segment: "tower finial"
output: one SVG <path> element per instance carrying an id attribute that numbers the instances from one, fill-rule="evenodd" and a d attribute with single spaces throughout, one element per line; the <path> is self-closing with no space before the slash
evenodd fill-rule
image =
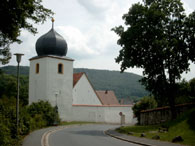
<path id="1" fill-rule="evenodd" d="M 52 18 L 51 22 L 52 20 L 52 30 L 54 26 L 54 21 L 55 21 L 53 17 Z"/>

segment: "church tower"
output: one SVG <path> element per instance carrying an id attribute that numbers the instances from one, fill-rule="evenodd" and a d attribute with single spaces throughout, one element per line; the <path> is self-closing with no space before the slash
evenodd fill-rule
<path id="1" fill-rule="evenodd" d="M 66 117 L 70 117 L 72 104 L 73 74 L 73 59 L 66 57 L 67 51 L 67 44 L 63 37 L 56 32 L 53 27 L 54 20 L 52 18 L 52 27 L 50 31 L 39 38 L 36 43 L 36 48 L 37 56 L 30 59 L 30 63 L 29 86 L 29 105 L 33 102 L 37 102 L 40 100 L 49 101 L 53 107 L 57 105 L 60 117 L 63 120 L 70 120 Z"/>

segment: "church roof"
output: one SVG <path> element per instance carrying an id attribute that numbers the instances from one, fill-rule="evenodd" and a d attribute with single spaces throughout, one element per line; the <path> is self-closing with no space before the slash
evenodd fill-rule
<path id="1" fill-rule="evenodd" d="M 96 91 L 97 94 L 101 101 L 103 105 L 119 105 L 119 103 L 116 96 L 115 97 L 114 91 L 110 91 L 106 90 L 107 91 Z"/>
<path id="2" fill-rule="evenodd" d="M 43 35 L 37 40 L 36 45 L 36 51 L 38 56 L 52 55 L 61 56 L 66 56 L 67 50 L 68 49 L 67 44 L 63 37 L 54 30 L 53 25 L 54 20 L 52 20 L 52 29 L 50 31 Z"/>
<path id="3" fill-rule="evenodd" d="M 80 73 L 74 73 L 73 76 L 73 88 L 75 86 L 78 81 L 79 81 L 81 77 L 84 73 L 82 72 Z"/>

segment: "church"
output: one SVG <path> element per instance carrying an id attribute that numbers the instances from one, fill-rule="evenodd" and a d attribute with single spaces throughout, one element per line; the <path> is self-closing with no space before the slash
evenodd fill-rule
<path id="1" fill-rule="evenodd" d="M 86 121 L 91 122 L 114 123 L 124 123 L 128 124 L 131 123 L 133 118 L 132 105 L 120 105 L 113 91 L 96 91 L 85 73 L 73 73 L 73 65 L 74 59 L 70 58 L 66 56 L 68 48 L 67 44 L 64 38 L 54 30 L 54 25 L 53 27 L 54 20 L 52 20 L 52 27 L 50 31 L 43 35 L 39 38 L 36 43 L 36 48 L 37 56 L 30 58 L 29 89 L 29 105 L 33 102 L 37 102 L 40 100 L 49 101 L 52 106 L 57 106 L 60 117 L 62 121 Z"/>

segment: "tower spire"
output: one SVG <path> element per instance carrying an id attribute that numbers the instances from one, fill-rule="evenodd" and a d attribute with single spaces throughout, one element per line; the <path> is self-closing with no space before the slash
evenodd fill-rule
<path id="1" fill-rule="evenodd" d="M 54 21 L 55 21 L 53 17 L 52 18 L 51 22 L 52 20 L 52 30 L 54 27 Z"/>

